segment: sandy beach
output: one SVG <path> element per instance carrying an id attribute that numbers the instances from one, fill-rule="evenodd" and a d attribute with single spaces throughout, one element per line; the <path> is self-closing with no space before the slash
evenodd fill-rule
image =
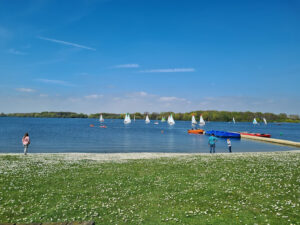
<path id="1" fill-rule="evenodd" d="M 47 160 L 53 159 L 71 161 L 83 160 L 106 161 L 122 161 L 142 159 L 172 158 L 184 159 L 195 156 L 219 156 L 232 158 L 239 157 L 246 157 L 264 155 L 271 155 L 275 154 L 276 155 L 281 154 L 281 152 L 258 152 L 252 153 L 254 152 L 244 153 L 216 153 L 212 154 L 208 153 L 164 153 L 142 152 L 138 153 L 139 152 L 135 153 L 30 153 L 24 157 L 31 159 L 38 159 L 36 160 L 45 159 L 49 159 Z M 0 156 L 8 155 L 12 155 L 22 156 L 22 153 L 1 153 Z M 291 151 L 285 151 L 285 153 L 300 153 L 300 149 L 296 149 Z"/>

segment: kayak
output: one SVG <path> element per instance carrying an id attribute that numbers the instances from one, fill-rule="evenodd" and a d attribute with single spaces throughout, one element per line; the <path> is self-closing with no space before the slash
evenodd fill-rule
<path id="1" fill-rule="evenodd" d="M 196 130 L 191 129 L 187 131 L 189 132 L 187 133 L 196 134 L 203 134 L 204 132 L 204 130 L 202 129 L 194 129 Z"/>
<path id="2" fill-rule="evenodd" d="M 266 134 L 256 133 L 251 133 L 243 132 L 239 134 L 243 135 L 247 135 L 251 136 L 264 137 L 269 138 L 272 136 L 270 134 Z"/>
<path id="3" fill-rule="evenodd" d="M 211 136 L 213 133 L 216 137 L 227 138 L 240 138 L 240 134 L 238 133 L 229 132 L 223 131 L 218 131 L 212 130 L 210 131 L 206 131 L 205 134 Z"/>

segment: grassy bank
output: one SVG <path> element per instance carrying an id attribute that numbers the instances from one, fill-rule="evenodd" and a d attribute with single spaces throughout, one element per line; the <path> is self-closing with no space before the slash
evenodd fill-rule
<path id="1" fill-rule="evenodd" d="M 277 153 L 195 155 L 170 158 L 109 161 L 97 161 L 57 155 L 30 155 L 26 157 L 22 155 L 0 155 L 0 222 L 35 222 L 95 220 L 99 224 L 165 224 L 262 224 L 299 224 L 300 169 L 300 152 L 281 152 Z"/>

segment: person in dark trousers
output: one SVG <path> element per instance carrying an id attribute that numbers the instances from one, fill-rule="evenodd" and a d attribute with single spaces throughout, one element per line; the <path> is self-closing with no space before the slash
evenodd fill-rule
<path id="1" fill-rule="evenodd" d="M 230 153 L 232 152 L 231 147 L 231 142 L 229 138 L 227 140 L 228 149 Z"/>
<path id="2" fill-rule="evenodd" d="M 210 153 L 215 153 L 215 145 L 217 141 L 217 139 L 213 133 L 209 138 L 208 140 L 208 144 L 210 147 Z"/>
<path id="3" fill-rule="evenodd" d="M 28 132 L 27 134 L 26 132 L 22 139 L 22 143 L 24 147 L 24 155 L 27 155 L 28 147 L 30 143 L 30 140 Z"/>

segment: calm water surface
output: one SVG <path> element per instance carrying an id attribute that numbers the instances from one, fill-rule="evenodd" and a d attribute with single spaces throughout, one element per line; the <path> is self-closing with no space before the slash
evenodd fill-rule
<path id="1" fill-rule="evenodd" d="M 176 124 L 172 127 L 165 123 L 154 124 L 152 120 L 150 124 L 145 124 L 144 120 L 138 120 L 128 125 L 124 125 L 122 120 L 105 120 L 104 124 L 107 128 L 100 128 L 99 120 L 93 119 L 38 118 L 24 118 L 0 117 L 0 153 L 8 152 L 15 153 L 23 151 L 21 139 L 25 132 L 30 133 L 31 143 L 28 151 L 32 153 L 45 152 L 51 153 L 64 152 L 114 153 L 115 152 L 199 152 L 208 153 L 208 136 L 188 134 L 186 130 L 192 127 L 190 121 L 176 121 Z M 259 125 L 255 126 L 250 123 L 240 123 L 210 122 L 203 128 L 206 130 L 243 131 L 265 133 L 270 133 L 272 137 L 277 138 L 295 141 L 300 141 L 300 124 L 283 123 L 279 125 L 277 124 Z M 295 149 L 295 148 L 242 139 L 243 140 L 236 140 L 232 139 L 232 148 L 234 152 L 280 151 L 285 151 Z M 217 152 L 227 152 L 226 139 L 219 138 L 216 149 Z M 90 127 L 89 124 L 94 124 L 94 127 Z"/>

